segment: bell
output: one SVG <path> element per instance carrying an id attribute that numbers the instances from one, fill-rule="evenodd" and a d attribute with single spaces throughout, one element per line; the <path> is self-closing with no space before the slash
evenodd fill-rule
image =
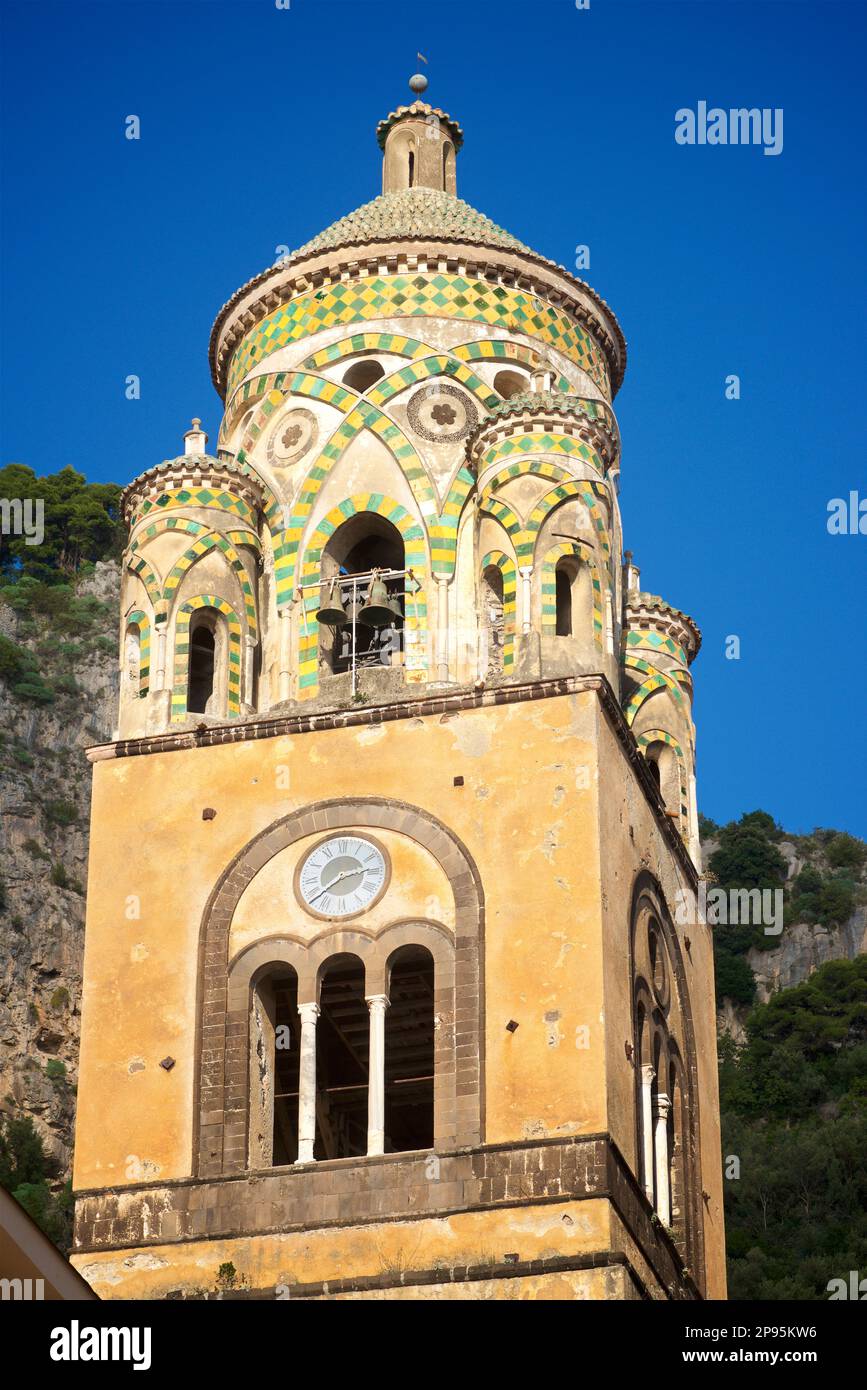
<path id="1" fill-rule="evenodd" d="M 394 614 L 389 605 L 388 593 L 384 583 L 379 577 L 374 577 L 369 588 L 365 605 L 359 615 L 359 620 L 372 627 L 376 628 L 388 626 L 393 622 Z"/>
<path id="2" fill-rule="evenodd" d="M 366 625 L 366 621 L 363 615 L 364 611 L 361 601 L 356 595 L 349 600 L 347 607 L 347 623 L 352 624 L 354 620 L 356 625 Z"/>
<path id="3" fill-rule="evenodd" d="M 318 623 L 336 627 L 343 627 L 348 620 L 344 606 L 342 593 L 338 584 L 332 579 L 328 587 L 327 596 L 325 592 L 325 585 L 323 584 L 321 590 L 321 606 L 316 615 Z"/>
<path id="4" fill-rule="evenodd" d="M 398 596 L 394 593 L 389 597 L 388 606 L 393 616 L 393 625 L 398 627 L 403 621 L 403 614 Z"/>

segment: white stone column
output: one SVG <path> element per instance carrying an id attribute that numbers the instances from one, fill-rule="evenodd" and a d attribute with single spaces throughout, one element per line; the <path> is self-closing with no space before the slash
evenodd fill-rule
<path id="1" fill-rule="evenodd" d="M 665 1093 L 658 1093 L 656 1100 L 655 1151 L 656 1171 L 656 1189 L 657 1193 L 656 1208 L 658 1216 L 665 1226 L 671 1225 L 670 1181 L 668 1133 L 668 1118 L 671 1106 L 670 1098 Z"/>
<path id="2" fill-rule="evenodd" d="M 298 1156 L 296 1162 L 301 1163 L 313 1162 L 316 1125 L 316 1025 L 320 1010 L 317 1003 L 298 1004 L 298 1010 L 301 1022 L 300 1061 L 299 1071 Z"/>
<path id="3" fill-rule="evenodd" d="M 368 1087 L 368 1156 L 384 1154 L 385 1064 L 385 1012 L 389 1004 L 388 996 L 381 994 L 366 997 L 370 1013 Z"/>
<path id="4" fill-rule="evenodd" d="M 279 666 L 278 701 L 283 702 L 291 699 L 291 638 L 292 616 L 298 604 L 294 601 L 278 610 L 279 616 L 278 634 L 279 642 Z"/>
<path id="5" fill-rule="evenodd" d="M 652 1206 L 654 1199 L 654 1146 L 652 1100 L 652 1089 L 655 1073 L 653 1066 L 645 1063 L 641 1068 L 641 1113 L 642 1125 L 641 1142 L 642 1182 L 646 1196 Z"/>
<path id="6" fill-rule="evenodd" d="M 166 684 L 166 651 L 168 622 L 155 626 L 155 635 L 156 641 L 154 654 L 154 676 L 152 687 L 154 692 L 162 691 Z"/>
<path id="7" fill-rule="evenodd" d="M 449 633 L 448 592 L 449 576 L 438 573 L 434 574 L 437 584 L 438 603 L 437 608 L 437 680 L 443 682 L 449 682 Z"/>
<path id="8" fill-rule="evenodd" d="M 521 629 L 523 634 L 529 633 L 531 629 L 531 590 L 532 566 L 520 566 L 519 571 L 521 578 Z"/>
<path id="9" fill-rule="evenodd" d="M 255 653 L 257 644 L 256 639 L 249 634 L 245 634 L 244 641 L 244 669 L 243 673 L 244 687 L 242 702 L 248 709 L 252 710 L 254 706 L 254 667 Z"/>

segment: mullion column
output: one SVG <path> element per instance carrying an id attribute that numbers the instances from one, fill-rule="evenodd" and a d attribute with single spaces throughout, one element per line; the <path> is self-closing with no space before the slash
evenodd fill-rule
<path id="1" fill-rule="evenodd" d="M 313 1162 L 316 1125 L 316 1027 L 320 1009 L 317 1003 L 298 1004 L 298 1012 L 301 1019 L 301 1031 L 299 1073 L 298 1154 L 296 1162 L 301 1163 Z"/>
<path id="2" fill-rule="evenodd" d="M 368 1156 L 384 1154 L 385 1068 L 385 1014 L 390 1001 L 384 993 L 366 997 L 370 1015 L 368 1075 L 368 1139 L 367 1152 Z"/>

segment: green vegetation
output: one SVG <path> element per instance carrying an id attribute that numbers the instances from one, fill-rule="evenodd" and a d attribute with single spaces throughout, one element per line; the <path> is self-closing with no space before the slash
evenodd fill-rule
<path id="1" fill-rule="evenodd" d="M 0 535 L 0 573 L 9 577 L 27 576 L 50 585 L 62 584 L 65 578 L 78 574 L 84 564 L 119 557 L 123 543 L 119 514 L 120 489 L 117 485 L 88 483 L 83 475 L 67 466 L 54 475 L 37 477 L 33 470 L 23 464 L 10 464 L 0 470 L 0 496 L 9 499 L 42 500 L 44 504 L 44 535 L 41 545 L 28 545 L 25 536 Z"/>
<path id="2" fill-rule="evenodd" d="M 0 1115 L 0 1184 L 11 1194 L 36 1222 L 49 1238 L 65 1252 L 70 1249 L 72 1226 L 72 1204 L 71 1183 L 67 1183 L 59 1193 L 52 1192 L 48 1179 L 51 1175 L 51 1166 L 43 1144 L 29 1116 L 18 1118 Z"/>
<path id="3" fill-rule="evenodd" d="M 62 1060 L 55 1058 L 50 1058 L 46 1063 L 45 1073 L 47 1078 L 53 1082 L 61 1082 L 66 1080 L 66 1068 L 65 1064 Z"/>
<path id="4" fill-rule="evenodd" d="M 720 827 L 700 817 L 701 838 L 717 841 L 707 865 L 718 886 L 725 890 L 784 889 L 784 927 L 801 922 L 833 927 L 844 924 L 865 895 L 859 878 L 867 861 L 867 845 L 856 837 L 833 830 L 815 830 L 810 837 L 787 836 L 767 812 L 759 810 L 743 814 L 739 820 Z M 726 996 L 739 1005 L 751 1005 L 755 996 L 754 976 L 745 956 L 750 949 L 773 950 L 779 945 L 779 935 L 766 934 L 762 925 L 720 923 L 713 930 L 718 1003 Z M 804 863 L 795 877 L 787 881 L 788 865 L 778 846 L 783 837 L 791 840 L 799 857 L 821 861 Z"/>
<path id="5" fill-rule="evenodd" d="M 867 1267 L 867 1000 L 867 955 L 853 961 L 830 961 L 798 987 L 781 992 L 748 1016 L 746 1044 L 738 1048 L 729 1037 L 720 1041 L 720 1078 L 730 1298 L 768 1300 L 827 1298 L 827 1281 Z M 739 1176 L 733 1176 L 733 1158 L 739 1162 Z"/>

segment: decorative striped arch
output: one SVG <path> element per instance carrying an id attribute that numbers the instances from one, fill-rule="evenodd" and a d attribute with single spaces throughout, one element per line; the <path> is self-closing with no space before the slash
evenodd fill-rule
<path id="1" fill-rule="evenodd" d="M 545 459 L 533 458 L 515 462 L 498 470 L 485 484 L 483 491 L 483 498 L 492 495 L 507 482 L 517 477 L 531 475 L 546 478 L 556 482 L 566 481 L 571 478 L 566 469 Z"/>
<path id="2" fill-rule="evenodd" d="M 135 608 L 130 611 L 126 618 L 124 632 L 126 638 L 131 628 L 135 626 L 138 630 L 138 698 L 145 698 L 149 690 L 150 646 L 150 622 L 143 610 Z"/>
<path id="3" fill-rule="evenodd" d="M 518 563 L 530 563 L 540 528 L 548 515 L 563 502 L 575 496 L 579 497 L 587 507 L 607 564 L 610 569 L 611 557 L 611 548 L 607 530 L 597 502 L 597 497 L 606 495 L 602 484 L 591 484 L 582 480 L 571 480 L 558 485 L 543 496 L 533 509 L 518 548 Z"/>
<path id="4" fill-rule="evenodd" d="M 488 409 L 500 403 L 501 397 L 472 371 L 466 364 L 447 354 L 436 354 L 408 364 L 380 380 L 370 389 L 365 398 L 372 404 L 381 406 L 410 387 L 423 381 L 442 376 L 447 376 L 459 382 Z"/>
<path id="5" fill-rule="evenodd" d="M 175 628 L 175 653 L 171 719 L 174 723 L 187 719 L 187 701 L 189 670 L 189 628 L 192 615 L 196 610 L 208 607 L 225 616 L 228 638 L 227 706 L 228 717 L 239 717 L 240 711 L 241 674 L 242 667 L 241 626 L 235 610 L 224 600 L 214 595 L 202 594 L 184 602 L 178 610 Z"/>
<path id="6" fill-rule="evenodd" d="M 144 558 L 138 555 L 131 549 L 127 555 L 127 566 L 130 571 L 136 574 L 144 585 L 152 605 L 156 608 L 160 598 L 160 586 L 158 578 L 153 568 Z M 155 621 L 160 621 L 158 616 Z"/>
<path id="7" fill-rule="evenodd" d="M 322 552 L 335 531 L 353 516 L 364 513 L 375 513 L 392 523 L 402 535 L 405 549 L 405 568 L 413 570 L 416 584 L 407 576 L 405 584 L 405 658 L 407 681 L 424 681 L 427 668 L 427 603 L 426 594 L 427 566 L 424 528 L 399 504 L 382 494 L 364 493 L 345 499 L 321 521 L 305 546 L 301 571 L 301 585 L 319 584 L 321 575 Z M 319 603 L 319 589 L 303 589 L 301 604 L 301 630 L 299 644 L 299 699 L 312 698 L 318 691 L 319 626 L 315 616 Z"/>
<path id="8" fill-rule="evenodd" d="M 558 543 L 547 551 L 542 562 L 542 603 L 541 626 L 543 636 L 553 636 L 556 632 L 556 569 L 559 560 L 570 556 L 578 558 L 587 565 L 590 572 L 593 597 L 592 619 L 594 640 L 599 649 L 603 649 L 602 587 L 594 553 L 588 544 L 575 540 Z"/>
<path id="9" fill-rule="evenodd" d="M 479 472 L 505 459 L 536 454 L 558 454 L 572 458 L 578 458 L 592 466 L 603 477 L 606 470 L 604 461 L 592 446 L 573 435 L 551 430 L 543 431 L 517 432 L 490 445 L 481 455 L 479 462 Z M 589 405 L 594 403 L 584 402 Z"/>
<path id="10" fill-rule="evenodd" d="M 674 737 L 662 729 L 652 729 L 646 731 L 637 737 L 637 744 L 642 751 L 647 757 L 647 751 L 651 744 L 661 742 L 672 749 L 676 755 L 679 777 L 680 813 L 682 829 L 688 825 L 688 798 L 686 778 L 686 762 L 682 747 Z"/>
<path id="11" fill-rule="evenodd" d="M 511 364 L 522 365 L 534 370 L 543 364 L 544 359 L 542 355 L 523 345 L 507 339 L 486 339 L 461 344 L 450 349 L 451 354 L 461 360 L 492 360 L 507 367 Z M 560 375 L 556 380 L 555 390 L 569 393 L 570 383 L 565 376 Z"/>
<path id="12" fill-rule="evenodd" d="M 130 546 L 131 552 L 138 552 L 140 547 L 160 535 L 170 531 L 178 531 L 195 536 L 203 536 L 211 533 L 211 526 L 185 517 L 165 516 L 159 518 L 138 532 Z M 258 536 L 254 530 L 245 528 L 226 532 L 227 537 L 235 544 L 248 545 L 259 553 L 261 546 Z"/>
<path id="13" fill-rule="evenodd" d="M 463 464 L 458 470 L 450 486 L 441 512 L 435 524 L 430 527 L 432 569 L 450 576 L 453 571 L 456 557 L 458 527 L 465 506 L 475 486 L 474 474 Z"/>
<path id="14" fill-rule="evenodd" d="M 480 510 L 492 516 L 499 521 L 513 541 L 517 545 L 523 533 L 522 524 L 515 512 L 505 503 L 497 499 L 490 498 L 480 501 Z"/>
<path id="15" fill-rule="evenodd" d="M 315 371 L 365 351 L 378 351 L 409 358 L 424 357 L 436 350 L 433 346 L 403 335 L 375 332 L 366 332 L 353 335 L 316 352 L 301 364 L 304 369 Z"/>
<path id="16" fill-rule="evenodd" d="M 683 695 L 678 684 L 672 677 L 640 658 L 627 654 L 624 659 L 624 667 L 647 677 L 634 692 L 626 704 L 624 711 L 627 723 L 631 726 L 639 710 L 648 698 L 661 689 L 667 689 L 679 706 L 683 707 Z"/>
<path id="17" fill-rule="evenodd" d="M 246 569 L 233 544 L 225 537 L 215 532 L 210 532 L 198 539 L 178 560 L 166 579 L 160 602 L 162 611 L 168 612 L 173 598 L 181 581 L 190 568 L 205 555 L 216 548 L 223 551 L 236 574 L 243 594 L 246 618 L 250 635 L 257 639 L 257 624 L 255 595 L 248 578 Z"/>
<path id="18" fill-rule="evenodd" d="M 517 577 L 514 561 L 503 552 L 498 550 L 491 550 L 482 558 L 480 572 L 482 578 L 487 569 L 494 566 L 501 572 L 503 583 L 503 622 L 504 626 L 503 661 L 504 675 L 514 665 L 514 649 L 515 645 Z"/>

